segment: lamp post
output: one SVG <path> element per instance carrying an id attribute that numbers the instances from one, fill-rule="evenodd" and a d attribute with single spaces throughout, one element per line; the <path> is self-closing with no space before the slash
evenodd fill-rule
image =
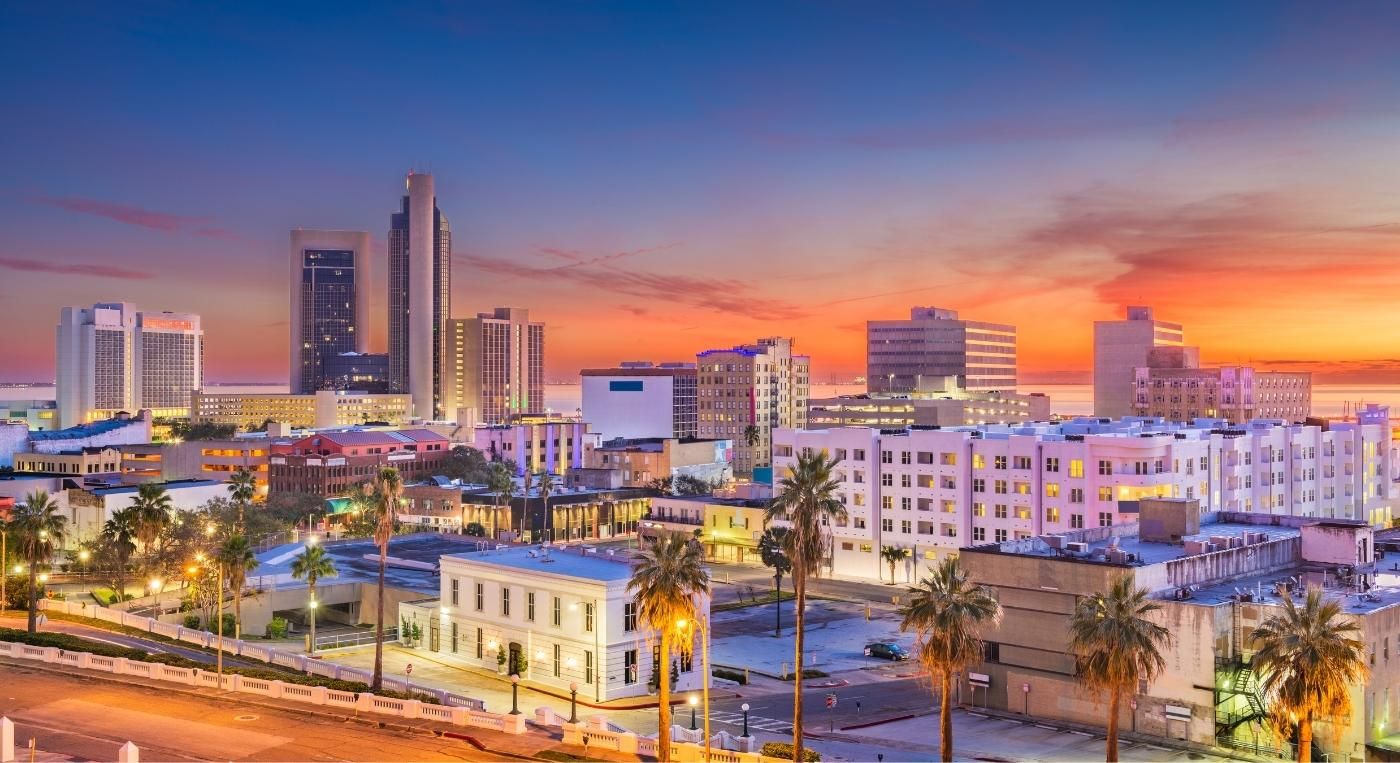
<path id="1" fill-rule="evenodd" d="M 519 715 L 520 713 L 518 706 L 518 686 L 520 678 L 518 674 L 511 674 L 512 692 L 512 708 L 509 714 L 514 715 Z"/>
<path id="2" fill-rule="evenodd" d="M 576 701 L 578 686 L 577 682 L 570 682 L 571 704 L 571 714 L 568 722 L 571 724 L 577 724 Z"/>
<path id="3" fill-rule="evenodd" d="M 748 714 L 751 706 L 747 703 L 741 704 L 741 709 L 743 713 L 743 730 L 742 737 L 749 737 L 748 720 Z"/>
<path id="4" fill-rule="evenodd" d="M 691 711 L 691 724 L 690 729 L 693 731 L 698 730 L 697 721 L 696 710 L 698 703 L 698 698 L 692 694 L 688 699 Z"/>
<path id="5" fill-rule="evenodd" d="M 7 531 L 0 529 L 0 612 L 4 612 L 7 608 L 8 604 L 8 592 L 7 588 L 8 570 L 5 568 L 8 562 L 7 547 Z"/>

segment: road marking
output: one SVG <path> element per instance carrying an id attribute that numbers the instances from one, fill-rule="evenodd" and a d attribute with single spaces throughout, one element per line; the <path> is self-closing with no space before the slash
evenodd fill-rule
<path id="1" fill-rule="evenodd" d="M 1090 733 L 1076 730 L 1069 730 L 1068 733 L 1075 735 L 1086 737 L 1090 737 L 1094 736 Z"/>
<path id="2" fill-rule="evenodd" d="M 1051 725 L 1037 723 L 1033 724 L 1038 728 L 1055 731 L 1059 731 L 1059 728 Z"/>

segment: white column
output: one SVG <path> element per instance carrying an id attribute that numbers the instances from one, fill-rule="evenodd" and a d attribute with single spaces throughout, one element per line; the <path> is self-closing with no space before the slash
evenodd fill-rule
<path id="1" fill-rule="evenodd" d="M 409 310 L 408 321 L 408 388 L 412 396 L 413 415 L 425 419 L 433 419 L 434 383 L 432 372 L 436 345 L 433 339 L 434 319 L 433 311 L 434 281 L 433 257 L 435 236 L 434 217 L 435 186 L 432 175 L 412 174 L 408 176 L 409 208 L 408 281 Z"/>

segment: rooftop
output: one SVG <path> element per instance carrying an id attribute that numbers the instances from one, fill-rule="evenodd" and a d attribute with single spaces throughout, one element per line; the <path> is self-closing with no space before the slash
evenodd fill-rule
<path id="1" fill-rule="evenodd" d="M 217 486 L 225 483 L 216 480 L 182 479 L 149 484 L 157 484 L 169 490 L 197 487 Z M 140 485 L 126 485 L 100 486 L 85 485 L 84 489 L 95 495 L 106 495 L 132 493 L 138 492 Z"/>
<path id="2" fill-rule="evenodd" d="M 1248 533 L 1263 534 L 1265 542 L 1301 536 L 1300 528 L 1295 527 L 1229 522 L 1201 524 L 1201 532 L 1183 537 L 1181 544 L 1145 541 L 1135 532 L 1088 542 L 1088 551 L 1081 553 L 1052 548 L 1042 537 L 977 547 L 975 549 L 1023 556 L 1058 557 L 1106 562 L 1108 549 L 1115 548 L 1135 558 L 1132 566 L 1157 564 L 1193 555 L 1187 553 L 1185 544 L 1190 541 L 1209 542 L 1213 537 L 1242 538 Z M 1066 534 L 1066 544 L 1074 541 L 1074 533 Z"/>
<path id="3" fill-rule="evenodd" d="M 145 419 L 133 418 L 114 418 L 79 425 L 65 429 L 53 430 L 42 430 L 31 432 L 29 436 L 31 441 L 49 441 L 86 438 L 116 431 L 129 426 L 140 426 L 145 423 Z"/>
<path id="4" fill-rule="evenodd" d="M 1400 603 L 1400 570 L 1393 561 L 1386 569 L 1380 569 L 1373 577 L 1372 585 L 1364 592 L 1351 583 L 1344 568 L 1333 565 L 1302 563 L 1283 569 L 1218 583 L 1191 588 L 1189 602 L 1209 606 L 1228 603 L 1236 600 L 1277 605 L 1282 603 L 1282 590 L 1290 587 L 1296 600 L 1298 592 L 1310 585 L 1321 585 L 1329 598 L 1341 599 L 1344 613 L 1365 614 Z"/>
<path id="5" fill-rule="evenodd" d="M 629 557 L 616 550 L 610 550 L 587 552 L 588 546 L 565 547 L 515 547 L 506 549 L 454 554 L 449 556 L 469 563 L 503 567 L 536 573 L 586 579 L 603 582 L 609 582 L 630 579 L 632 570 Z"/>

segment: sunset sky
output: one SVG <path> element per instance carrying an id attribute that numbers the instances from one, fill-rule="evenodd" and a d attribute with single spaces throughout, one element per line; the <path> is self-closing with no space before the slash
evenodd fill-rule
<path id="1" fill-rule="evenodd" d="M 1400 380 L 1400 3 L 1015 3 L 761 2 L 495 3 L 448 10 L 450 4 L 250 3 L 192 11 L 183 3 L 8 3 L 0 29 L 5 105 L 0 112 L 0 319 L 0 381 L 52 380 L 54 327 L 61 305 L 113 301 L 203 314 L 209 381 L 286 380 L 288 230 L 294 226 L 370 230 L 382 257 L 386 231 L 409 168 L 431 171 L 454 232 L 453 312 L 460 317 L 502 305 L 526 307 L 546 323 L 549 378 L 627 359 L 692 359 L 696 350 L 772 335 L 795 336 L 820 380 L 863 372 L 865 319 L 903 317 L 914 303 L 957 308 L 967 317 L 1017 324 L 1023 380 L 1087 381 L 1093 320 L 1119 317 L 1125 304 L 1155 304 L 1160 318 L 1181 321 L 1206 360 L 1319 371 L 1322 381 Z M 372 333 L 383 349 L 383 280 L 375 285 Z"/>

